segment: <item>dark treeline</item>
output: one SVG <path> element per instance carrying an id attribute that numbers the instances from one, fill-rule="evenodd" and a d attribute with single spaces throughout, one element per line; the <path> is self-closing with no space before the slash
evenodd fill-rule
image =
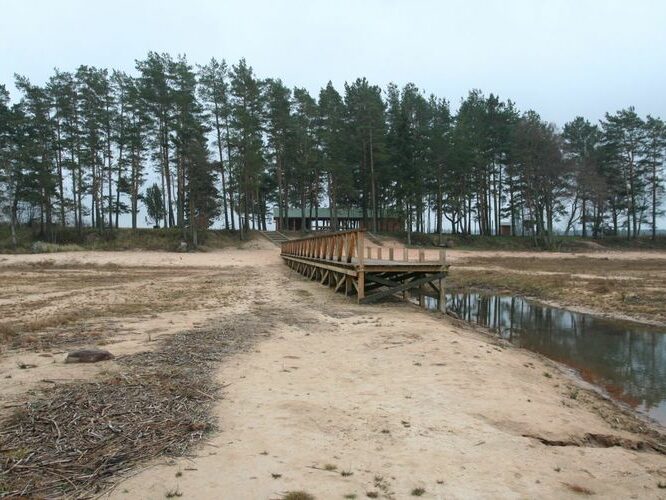
<path id="1" fill-rule="evenodd" d="M 578 116 L 559 130 L 532 111 L 520 112 L 512 102 L 474 90 L 462 101 L 455 115 L 446 100 L 423 92 L 414 85 L 379 87 L 362 78 L 345 84 L 342 94 L 329 82 L 315 97 L 303 88 L 288 89 L 279 79 L 258 79 L 244 59 L 231 66 L 214 59 L 204 66 L 194 66 L 182 57 L 153 53 L 136 62 L 135 75 L 81 65 L 74 73 L 57 70 L 42 87 L 17 74 L 15 85 L 21 94 L 11 101 L 5 86 L 0 85 L 0 208 L 13 229 L 20 223 L 38 226 L 41 237 L 50 238 L 60 226 L 118 228 L 120 215 L 128 213 L 135 228 L 142 203 L 153 225 L 179 228 L 185 238 L 197 245 L 197 229 L 210 227 L 214 221 L 243 235 L 250 229 L 265 229 L 270 207 L 277 206 L 284 218 L 288 207 L 299 207 L 303 219 L 323 207 L 331 207 L 333 229 L 338 227 L 337 216 L 350 208 L 361 208 L 367 227 L 376 231 L 378 218 L 388 212 L 402 214 L 407 232 L 450 229 L 453 233 L 496 235 L 508 224 L 513 235 L 529 235 L 548 246 L 555 223 L 568 234 L 576 228 L 584 236 L 624 234 L 631 239 L 648 230 L 654 237 L 661 206 L 663 165 L 666 152 L 666 128 L 660 118 L 638 116 L 632 107 L 618 111 L 596 124 Z"/>

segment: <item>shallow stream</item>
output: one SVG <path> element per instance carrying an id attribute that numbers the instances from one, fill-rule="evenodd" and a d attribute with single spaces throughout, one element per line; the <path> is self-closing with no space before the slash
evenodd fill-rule
<path id="1" fill-rule="evenodd" d="M 518 346 L 537 352 L 573 368 L 587 381 L 602 387 L 612 397 L 626 403 L 635 409 L 666 425 L 666 328 L 656 328 L 633 322 L 614 320 L 543 305 L 515 296 L 467 292 L 446 294 L 447 308 L 453 311 L 462 319 L 494 330 L 503 338 Z M 437 300 L 426 296 L 426 307 L 437 310 Z"/>

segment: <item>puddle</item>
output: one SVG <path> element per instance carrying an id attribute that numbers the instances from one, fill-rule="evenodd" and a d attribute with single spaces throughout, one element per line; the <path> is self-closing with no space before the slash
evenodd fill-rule
<path id="1" fill-rule="evenodd" d="M 446 294 L 447 308 L 457 313 L 460 318 L 494 330 L 503 338 L 518 346 L 537 352 L 573 368 L 586 380 L 602 387 L 613 397 L 626 403 L 635 409 L 666 425 L 666 328 L 658 328 L 627 321 L 614 320 L 543 305 L 515 296 L 469 292 Z M 426 307 L 437 310 L 437 300 L 426 296 Z"/>

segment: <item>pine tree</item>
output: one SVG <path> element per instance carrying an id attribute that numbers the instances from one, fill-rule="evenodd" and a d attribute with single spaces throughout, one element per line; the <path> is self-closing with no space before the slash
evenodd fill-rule
<path id="1" fill-rule="evenodd" d="M 279 227 L 286 230 L 289 202 L 289 193 L 290 181 L 293 170 L 293 166 L 290 160 L 294 157 L 293 153 L 294 145 L 294 131 L 295 125 L 291 111 L 291 91 L 279 80 L 267 80 L 265 86 L 265 100 L 267 105 L 266 118 L 266 124 L 267 144 L 269 152 L 268 157 L 272 162 L 273 166 L 272 172 L 276 182 Z"/>
<path id="2" fill-rule="evenodd" d="M 140 74 L 140 82 L 141 96 L 145 105 L 152 126 L 151 135 L 151 141 L 154 151 L 153 156 L 158 161 L 161 186 L 167 212 L 167 227 L 175 227 L 175 219 L 173 209 L 171 158 L 171 140 L 174 105 L 173 90 L 171 86 L 171 75 L 174 65 L 172 58 L 167 54 L 158 54 L 154 52 L 150 52 L 145 60 L 136 62 L 136 67 Z"/>
<path id="3" fill-rule="evenodd" d="M 294 166 L 294 174 L 298 195 L 295 205 L 301 208 L 301 229 L 306 230 L 306 212 L 309 206 L 311 218 L 313 209 L 317 212 L 320 193 L 321 183 L 320 169 L 318 167 L 318 154 L 316 124 L 318 112 L 316 102 L 305 89 L 295 88 L 293 94 L 293 110 L 295 155 L 293 160 Z"/>
<path id="4" fill-rule="evenodd" d="M 90 209 L 91 225 L 104 230 L 105 225 L 104 188 L 105 176 L 108 166 L 105 162 L 110 156 L 110 132 L 107 109 L 109 88 L 108 71 L 86 66 L 80 66 L 76 71 L 77 88 L 81 129 L 81 143 L 79 160 L 81 167 L 77 173 L 81 176 L 78 183 L 80 188 L 85 189 L 84 185 L 85 179 L 89 180 L 87 186 L 91 199 Z"/>
<path id="5" fill-rule="evenodd" d="M 598 127 L 581 117 L 577 117 L 565 125 L 563 131 L 564 146 L 567 159 L 573 163 L 573 181 L 572 189 L 573 200 L 570 211 L 569 222 L 567 226 L 567 231 L 575 218 L 578 205 L 580 201 L 580 220 L 583 238 L 587 236 L 587 229 L 590 219 L 588 206 L 591 201 L 594 207 L 593 212 L 595 213 L 601 208 L 596 206 L 603 197 L 598 195 L 601 184 L 600 175 L 598 170 L 599 150 L 601 136 Z M 596 220 L 593 215 L 592 221 Z"/>
<path id="6" fill-rule="evenodd" d="M 5 213 L 9 215 L 11 240 L 12 247 L 16 248 L 18 242 L 16 233 L 18 204 L 20 200 L 24 195 L 24 189 L 22 164 L 18 160 L 18 156 L 21 138 L 24 138 L 23 129 L 24 117 L 17 105 L 13 109 L 9 107 L 10 95 L 5 86 L 0 84 L 0 213 Z"/>
<path id="7" fill-rule="evenodd" d="M 656 235 L 657 217 L 665 212 L 659 208 L 662 194 L 663 196 L 663 169 L 666 158 L 666 124 L 660 119 L 648 115 L 645 124 L 645 151 L 644 166 L 648 177 L 648 181 L 650 197 L 651 221 L 651 236 L 653 240 L 656 239 Z"/>
<path id="8" fill-rule="evenodd" d="M 432 120 L 429 133 L 430 152 L 429 167 L 434 173 L 435 181 L 435 193 L 436 231 L 441 242 L 441 235 L 443 231 L 443 221 L 445 181 L 451 155 L 451 137 L 452 119 L 448 102 L 443 99 L 438 99 L 432 95 L 429 101 L 429 106 L 431 110 Z"/>
<path id="9" fill-rule="evenodd" d="M 640 216 L 645 209 L 640 203 L 647 185 L 645 177 L 646 171 L 641 159 L 646 147 L 645 125 L 643 120 L 637 115 L 633 107 L 612 114 L 606 113 L 602 126 L 610 163 L 617 173 L 615 192 L 624 200 L 623 206 L 626 211 L 626 217 L 627 239 L 638 236 Z"/>
<path id="10" fill-rule="evenodd" d="M 203 107 L 196 97 L 196 75 L 184 57 L 180 57 L 176 62 L 173 69 L 173 94 L 175 106 L 173 143 L 176 156 L 177 174 L 177 222 L 183 233 L 183 237 L 187 238 L 186 227 L 189 226 L 189 236 L 195 248 L 198 244 L 198 227 L 208 228 L 214 218 L 219 215 L 218 192 L 215 186 L 215 176 L 208 158 L 206 134 L 210 131 L 204 125 Z"/>
<path id="11" fill-rule="evenodd" d="M 214 144 L 217 148 L 222 192 L 222 203 L 224 218 L 224 227 L 229 228 L 230 209 L 228 205 L 227 180 L 228 173 L 225 168 L 225 161 L 229 161 L 231 157 L 230 151 L 229 132 L 230 112 L 228 74 L 228 69 L 225 61 L 218 62 L 214 57 L 208 64 L 200 68 L 199 75 L 199 94 L 208 113 L 208 122 L 212 129 L 215 137 Z M 226 144 L 227 160 L 223 157 Z M 233 225 L 233 211 L 231 211 L 231 220 Z"/>
<path id="12" fill-rule="evenodd" d="M 365 78 L 360 78 L 351 84 L 345 84 L 345 104 L 351 143 L 350 148 L 351 155 L 350 160 L 358 166 L 357 185 L 363 217 L 364 225 L 368 227 L 368 210 L 372 209 L 372 230 L 377 231 L 377 216 L 378 202 L 377 198 L 379 174 L 375 159 L 384 153 L 386 128 L 385 105 L 381 96 L 381 89 L 377 86 L 370 85 Z"/>
<path id="13" fill-rule="evenodd" d="M 157 183 L 153 183 L 152 186 L 148 187 L 143 197 L 143 202 L 146 208 L 147 214 L 147 222 L 150 222 L 154 228 L 160 228 L 160 222 L 164 219 L 165 213 L 162 195 L 161 191 Z"/>
<path id="14" fill-rule="evenodd" d="M 331 229 L 338 230 L 338 205 L 341 198 L 347 193 L 351 192 L 353 182 L 350 175 L 350 171 L 347 167 L 345 152 L 347 140 L 346 133 L 348 129 L 345 126 L 345 107 L 342 97 L 330 82 L 320 91 L 318 105 L 319 114 L 318 139 L 321 149 L 322 170 L 327 177 L 326 182 L 328 194 L 328 201 L 331 213 Z"/>
<path id="15" fill-rule="evenodd" d="M 232 169 L 238 189 L 237 205 L 242 214 L 242 220 L 239 226 L 241 230 L 240 236 L 243 240 L 250 226 L 250 217 L 259 187 L 259 175 L 264 166 L 262 131 L 263 133 L 264 105 L 261 82 L 255 78 L 252 68 L 248 66 L 245 60 L 241 59 L 238 64 L 232 67 L 231 78 L 231 107 L 232 111 L 231 128 L 231 141 L 236 154 L 232 161 Z"/>
<path id="16" fill-rule="evenodd" d="M 39 207 L 40 219 L 40 236 L 49 238 L 53 238 L 53 199 L 57 193 L 57 181 L 53 167 L 53 147 L 54 139 L 50 100 L 47 92 L 44 88 L 31 84 L 27 78 L 16 75 L 16 86 L 23 95 L 19 104 L 20 112 L 25 119 L 24 123 L 25 127 L 19 148 L 19 154 L 30 183 L 35 187 L 31 194 L 29 201 Z"/>

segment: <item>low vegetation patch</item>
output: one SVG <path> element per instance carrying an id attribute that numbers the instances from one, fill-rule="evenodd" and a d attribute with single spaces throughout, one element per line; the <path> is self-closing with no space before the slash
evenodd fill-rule
<path id="1" fill-rule="evenodd" d="M 412 233 L 410 238 L 412 246 L 441 246 L 466 250 L 529 251 L 539 250 L 565 252 L 578 252 L 595 251 L 607 249 L 620 250 L 657 250 L 666 249 L 666 236 L 660 235 L 654 240 L 649 236 L 645 236 L 629 239 L 622 237 L 607 236 L 595 239 L 576 236 L 556 236 L 551 238 L 549 246 L 545 247 L 533 237 L 525 236 L 497 236 L 450 234 Z M 408 240 L 406 231 L 399 233 L 379 233 L 380 237 L 385 237 L 397 239 L 406 244 Z"/>
<path id="2" fill-rule="evenodd" d="M 301 490 L 297 491 L 292 491 L 285 493 L 282 497 L 283 500 L 315 500 L 314 496 L 304 491 Z"/>
<path id="3" fill-rule="evenodd" d="M 449 287 L 456 289 L 476 289 L 524 296 L 557 303 L 566 306 L 586 307 L 593 311 L 617 314 L 653 321 L 666 322 L 666 309 L 662 306 L 666 300 L 666 276 L 663 272 L 666 260 L 660 259 L 647 259 L 639 261 L 615 262 L 592 258 L 542 259 L 534 259 L 499 258 L 495 259 L 471 259 L 452 268 L 448 280 Z"/>
<path id="4" fill-rule="evenodd" d="M 47 235 L 40 235 L 35 228 L 25 227 L 19 227 L 17 231 L 17 248 L 12 247 L 8 225 L 0 225 L 0 253 L 48 253 L 68 251 L 95 250 L 129 250 L 134 249 L 176 251 L 181 251 L 182 230 L 175 228 L 139 228 L 135 229 L 125 228 L 117 228 L 110 230 L 103 230 L 92 228 L 84 228 L 80 230 L 72 227 L 63 228 L 59 227 L 55 228 Z M 198 231 L 199 248 L 206 249 L 237 247 L 242 243 L 238 231 L 209 229 Z M 257 234 L 252 234 L 250 238 L 260 238 Z"/>
<path id="5" fill-rule="evenodd" d="M 234 292 L 235 284 L 251 275 L 254 271 L 248 268 L 243 276 L 232 270 L 218 271 L 193 267 L 176 267 L 167 272 L 162 268 L 149 267 L 135 268 L 108 264 L 98 265 L 73 262 L 59 263 L 47 259 L 34 262 L 0 267 L 0 282 L 6 285 L 0 292 L 0 345 L 16 348 L 40 349 L 82 342 L 100 343 L 113 334 L 114 327 L 107 324 L 106 320 L 198 308 L 213 307 L 222 303 L 229 304 L 241 299 L 242 295 Z"/>

